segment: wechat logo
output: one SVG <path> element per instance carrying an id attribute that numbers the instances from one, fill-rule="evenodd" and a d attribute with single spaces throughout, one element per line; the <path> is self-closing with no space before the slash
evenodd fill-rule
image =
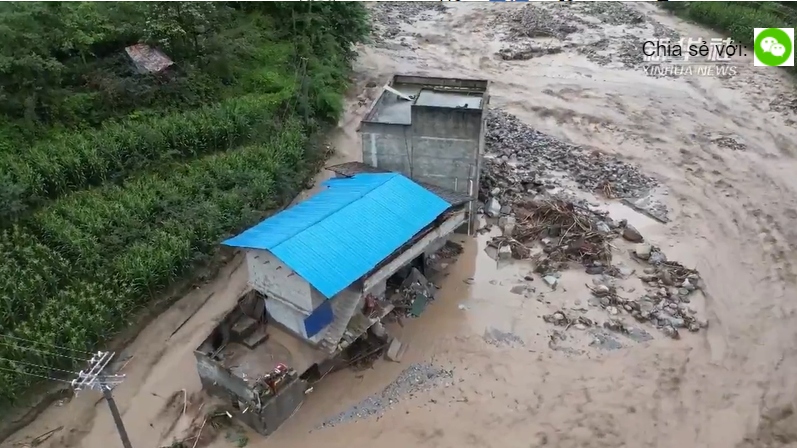
<path id="1" fill-rule="evenodd" d="M 794 28 L 754 28 L 754 66 L 794 66 Z"/>

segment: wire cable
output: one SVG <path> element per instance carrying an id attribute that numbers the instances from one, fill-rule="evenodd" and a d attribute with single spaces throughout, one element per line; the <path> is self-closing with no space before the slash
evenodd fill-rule
<path id="1" fill-rule="evenodd" d="M 60 353 L 56 353 L 23 346 L 0 341 L 0 345 L 2 345 L 17 349 L 39 353 L 44 355 L 62 357 L 78 361 L 86 362 L 90 362 L 92 360 L 85 358 L 81 358 L 73 356 Z"/>
<path id="2" fill-rule="evenodd" d="M 27 342 L 31 344 L 47 346 L 51 348 L 62 350 L 66 350 L 89 355 L 94 355 L 95 353 L 66 347 L 40 342 L 30 340 L 14 336 L 4 335 L 0 334 L 0 338 L 4 338 L 23 342 Z"/>
<path id="3" fill-rule="evenodd" d="M 16 361 L 8 358 L 0 357 L 0 361 L 1 360 L 7 361 L 12 364 L 17 364 L 30 367 L 35 367 L 51 371 L 54 371 L 71 374 L 75 376 L 79 375 L 79 373 L 75 371 L 66 370 L 62 369 L 35 364 L 22 361 Z"/>
<path id="4" fill-rule="evenodd" d="M 22 371 L 0 367 L 0 371 L 4 371 L 17 374 L 21 374 L 42 379 L 70 384 L 71 384 L 71 381 L 67 380 L 40 375 L 30 373 Z"/>

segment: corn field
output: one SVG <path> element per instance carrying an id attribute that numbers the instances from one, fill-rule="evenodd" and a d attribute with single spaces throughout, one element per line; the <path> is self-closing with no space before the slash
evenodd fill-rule
<path id="1" fill-rule="evenodd" d="M 53 345 L 85 351 L 108 338 L 125 325 L 125 319 L 132 311 L 149 303 L 151 294 L 178 279 L 198 261 L 212 253 L 225 236 L 252 225 L 291 198 L 313 171 L 305 159 L 308 141 L 298 121 L 286 121 L 276 135 L 265 142 L 209 155 L 176 167 L 163 174 L 145 174 L 118 185 L 109 185 L 69 194 L 33 214 L 28 232 L 16 226 L 3 231 L 0 246 L 0 287 L 1 305 L 0 334 L 37 341 L 40 351 L 25 350 L 3 339 L 0 348 L 0 358 L 19 362 L 0 361 L 0 392 L 5 400 L 13 400 L 12 390 L 25 390 L 36 378 L 24 374 L 42 371 L 29 368 L 24 364 L 41 365 L 56 369 L 73 369 L 70 359 L 41 354 Z"/>
<path id="2" fill-rule="evenodd" d="M 276 93 L 264 95 L 252 95 L 231 99 L 219 104 L 179 114 L 111 124 L 87 133 L 74 133 L 42 142 L 24 150 L 0 153 L 0 172 L 6 176 L 0 177 L 0 188 L 14 193 L 11 201 L 19 204 L 0 214 L 0 220 L 8 220 L 44 199 L 58 197 L 70 192 L 122 178 L 128 174 L 174 161 L 232 148 L 252 139 L 254 133 L 273 132 L 276 110 L 295 94 L 289 88 Z"/>

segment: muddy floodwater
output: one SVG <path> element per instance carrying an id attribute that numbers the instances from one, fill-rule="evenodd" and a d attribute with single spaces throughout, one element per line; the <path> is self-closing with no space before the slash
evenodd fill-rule
<path id="1" fill-rule="evenodd" d="M 332 140 L 337 151 L 331 164 L 361 159 L 356 127 L 371 102 L 394 72 L 491 79 L 490 107 L 503 110 L 552 139 L 621 160 L 658 182 L 658 200 L 667 207 L 667 224 L 647 217 L 617 200 L 587 197 L 616 220 L 625 219 L 671 259 L 698 270 L 705 285 L 690 304 L 709 327 L 671 340 L 653 326 L 642 322 L 629 334 L 547 323 L 542 317 L 561 309 L 605 321 L 606 311 L 590 302 L 591 277 L 578 264 L 562 272 L 554 290 L 524 261 L 496 260 L 485 248 L 498 229 L 459 240 L 465 251 L 437 277 L 438 297 L 420 317 L 391 328 L 409 348 L 400 362 L 378 361 L 370 370 L 335 372 L 316 385 L 294 417 L 268 439 L 235 429 L 206 427 L 215 440 L 200 438 L 201 446 L 306 447 L 518 447 L 740 448 L 797 446 L 797 422 L 792 405 L 797 397 L 797 286 L 797 131 L 795 111 L 778 105 L 796 96 L 793 84 L 779 69 L 753 67 L 751 56 L 732 59 L 736 74 L 650 76 L 643 68 L 640 41 L 654 37 L 720 38 L 716 33 L 681 21 L 648 4 L 453 4 L 394 3 L 373 5 L 378 29 L 374 42 L 360 48 L 346 114 Z M 191 352 L 246 287 L 246 271 L 238 257 L 213 282 L 187 296 L 147 327 L 130 347 L 120 354 L 127 378 L 115 393 L 134 447 L 167 447 L 173 437 L 197 432 L 204 403 Z M 120 448 L 110 415 L 99 396 L 88 393 L 52 407 L 2 445 L 9 446 L 63 425 L 42 447 Z M 568 163 L 567 151 L 544 170 L 561 172 L 560 187 L 580 190 L 576 172 L 591 172 L 588 163 Z M 646 267 L 627 255 L 631 245 L 618 238 L 612 260 L 637 273 Z M 630 297 L 646 286 L 633 274 L 616 285 Z M 211 291 L 215 296 L 175 335 L 170 334 Z"/>

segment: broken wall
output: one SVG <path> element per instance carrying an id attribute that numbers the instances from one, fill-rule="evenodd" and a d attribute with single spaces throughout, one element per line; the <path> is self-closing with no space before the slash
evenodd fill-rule
<path id="1" fill-rule="evenodd" d="M 197 371 L 204 390 L 210 395 L 227 400 L 231 400 L 233 396 L 237 397 L 243 401 L 250 401 L 254 400 L 254 393 L 243 379 L 233 374 L 218 362 L 213 360 L 205 353 L 198 350 L 194 352 L 197 363 Z"/>

